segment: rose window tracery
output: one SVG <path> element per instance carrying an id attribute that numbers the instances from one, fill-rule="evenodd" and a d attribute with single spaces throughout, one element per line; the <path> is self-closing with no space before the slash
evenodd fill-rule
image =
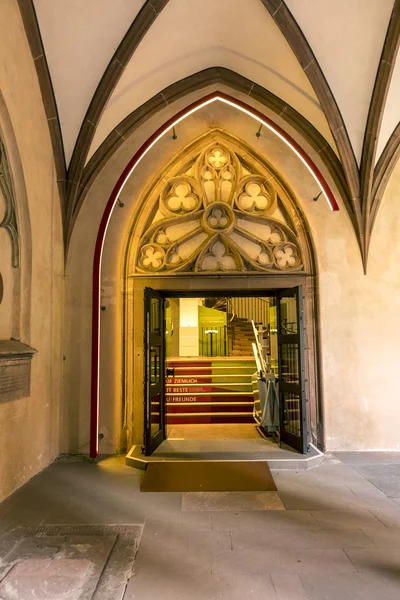
<path id="1" fill-rule="evenodd" d="M 244 165 L 242 157 L 228 147 L 227 143 L 215 142 L 197 156 L 195 160 L 179 174 L 169 179 L 157 196 L 153 221 L 141 237 L 136 256 L 136 272 L 165 274 L 183 271 L 192 271 L 198 273 L 261 271 L 271 272 L 303 270 L 302 255 L 296 234 L 281 220 L 274 217 L 278 204 L 276 191 L 267 177 L 258 172 L 251 172 L 248 163 Z"/>

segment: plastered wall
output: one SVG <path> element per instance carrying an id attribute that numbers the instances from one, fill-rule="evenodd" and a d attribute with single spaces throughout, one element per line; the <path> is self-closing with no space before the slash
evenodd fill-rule
<path id="1" fill-rule="evenodd" d="M 397 247 L 400 243 L 397 220 L 399 176 L 395 174 L 385 196 L 371 243 L 368 274 L 364 275 L 360 254 L 350 221 L 332 182 L 332 187 L 342 210 L 332 213 L 322 196 L 316 203 L 313 199 L 319 191 L 316 183 L 294 154 L 272 134 L 266 131 L 256 139 L 257 126 L 248 116 L 240 115 L 232 108 L 215 104 L 192 116 L 178 128 L 178 140 L 165 138 L 154 148 L 128 183 L 121 197 L 125 207 L 115 209 L 108 232 L 103 255 L 102 286 L 102 303 L 107 309 L 101 314 L 100 429 L 105 435 L 99 451 L 112 452 L 119 448 L 122 401 L 123 258 L 132 218 L 141 195 L 157 171 L 189 142 L 212 127 L 218 126 L 239 137 L 267 158 L 291 187 L 306 217 L 314 244 L 318 278 L 318 295 L 319 321 L 315 324 L 320 336 L 320 376 L 326 448 L 330 450 L 351 449 L 397 449 L 399 445 L 398 427 L 400 423 L 398 381 L 396 364 L 400 324 L 398 312 L 399 275 L 396 266 Z M 91 273 L 95 236 L 102 212 L 118 176 L 130 158 L 157 127 L 185 105 L 215 89 L 211 87 L 189 96 L 147 121 L 115 154 L 99 176 L 88 195 L 77 222 L 68 259 L 67 278 L 66 322 L 71 324 L 67 346 L 66 409 L 69 413 L 70 435 L 64 437 L 65 449 L 87 451 L 89 436 Z M 310 154 L 330 181 L 319 158 L 301 141 L 296 133 L 288 130 Z M 312 324 L 308 324 L 307 335 L 311 335 Z M 143 360 L 135 355 L 132 360 Z"/>
<path id="2" fill-rule="evenodd" d="M 35 68 L 21 19 L 17 1 L 5 0 L 0 3 L 0 76 L 0 127 L 9 156 L 14 178 L 20 234 L 21 260 L 21 306 L 18 315 L 19 325 L 13 329 L 19 332 L 20 340 L 38 350 L 31 363 L 31 393 L 29 397 L 0 403 L 0 501 L 51 462 L 59 454 L 60 408 L 62 380 L 63 255 L 60 204 L 55 177 L 55 172 L 49 133 Z M 7 261 L 9 256 L 1 255 L 0 262 Z M 8 330 L 3 328 L 3 340 Z"/>

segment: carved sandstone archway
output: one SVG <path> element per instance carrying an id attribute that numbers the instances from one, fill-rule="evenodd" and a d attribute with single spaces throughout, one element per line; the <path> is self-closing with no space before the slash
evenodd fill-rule
<path id="1" fill-rule="evenodd" d="M 321 413 L 318 405 L 317 346 L 315 307 L 315 267 L 311 238 L 299 202 L 279 174 L 266 160 L 245 143 L 220 129 L 214 129 L 195 140 L 155 175 L 138 203 L 131 225 L 125 256 L 124 388 L 124 417 L 122 449 L 129 448 L 131 443 L 140 444 L 143 431 L 143 332 L 144 328 L 143 291 L 146 285 L 164 292 L 206 291 L 233 292 L 242 289 L 263 291 L 302 284 L 305 298 L 305 314 L 309 327 L 307 334 L 308 359 L 307 367 L 310 431 L 314 442 L 320 441 Z"/>
<path id="2" fill-rule="evenodd" d="M 297 203 L 273 168 L 244 144 L 221 130 L 216 129 L 195 141 L 155 178 L 141 202 L 141 208 L 132 227 L 128 252 L 127 276 L 170 276 L 181 274 L 200 276 L 225 273 L 247 275 L 276 275 L 280 273 L 309 273 L 313 271 L 307 234 Z"/>

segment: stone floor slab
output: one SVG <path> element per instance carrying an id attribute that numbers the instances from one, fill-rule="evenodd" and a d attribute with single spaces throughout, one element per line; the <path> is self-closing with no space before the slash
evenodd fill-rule
<path id="1" fill-rule="evenodd" d="M 312 515 L 323 529 L 362 529 L 368 527 L 375 527 L 384 526 L 380 520 L 374 515 L 372 511 L 366 510 L 316 510 L 311 512 Z"/>
<path id="2" fill-rule="evenodd" d="M 328 485 L 353 483 L 357 482 L 361 483 L 366 481 L 362 475 L 358 473 L 356 469 L 342 464 L 330 465 L 326 466 L 325 464 L 319 468 L 312 471 L 313 475 L 321 482 Z"/>
<path id="3" fill-rule="evenodd" d="M 210 571 L 205 569 L 200 565 L 194 569 L 192 564 L 188 566 L 175 563 L 172 567 L 170 561 L 166 564 L 152 561 L 150 558 L 146 562 L 135 566 L 135 571 L 128 584 L 125 593 L 124 600 L 155 600 L 159 598 L 163 600 L 187 600 L 191 599 L 200 600 L 213 600 L 215 589 L 213 580 Z"/>
<path id="4" fill-rule="evenodd" d="M 0 584 L 0 597 L 4 600 L 43 600 L 47 598 L 53 600 L 76 600 L 82 597 L 82 591 L 86 580 L 90 575 L 92 567 L 91 561 L 83 559 L 62 559 L 58 560 L 44 559 L 24 559 L 14 565 Z"/>
<path id="5" fill-rule="evenodd" d="M 400 452 L 392 451 L 369 451 L 365 452 L 355 451 L 340 451 L 334 452 L 334 457 L 338 458 L 343 464 L 352 465 L 360 465 L 377 464 L 381 465 L 386 464 L 400 464 Z"/>
<path id="6" fill-rule="evenodd" d="M 363 533 L 373 542 L 375 546 L 389 548 L 400 548 L 400 528 L 388 528 L 380 526 L 378 527 L 369 527 L 363 529 Z"/>
<path id="7" fill-rule="evenodd" d="M 279 600 L 308 600 L 308 596 L 305 591 L 301 581 L 298 575 L 273 575 L 272 580 Z"/>
<path id="8" fill-rule="evenodd" d="M 231 534 L 232 548 L 236 550 L 245 550 L 256 549 L 260 551 L 271 549 L 333 549 L 374 547 L 374 541 L 361 530 L 315 530 L 302 529 L 300 533 L 299 530 L 232 530 Z"/>
<path id="9" fill-rule="evenodd" d="M 325 485 L 318 481 L 318 485 L 309 486 L 304 486 L 296 488 L 282 490 L 277 482 L 277 486 L 280 496 L 287 509 L 298 510 L 346 510 L 378 508 L 390 508 L 394 507 L 393 502 L 373 486 L 367 482 L 356 484 Z"/>
<path id="10" fill-rule="evenodd" d="M 286 510 L 277 492 L 189 492 L 182 495 L 182 511 L 251 511 L 258 510 L 262 511 L 269 510 Z"/>
<path id="11" fill-rule="evenodd" d="M 138 567 L 146 562 L 155 563 L 159 562 L 165 565 L 170 562 L 172 569 L 175 563 L 183 565 L 187 565 L 192 564 L 193 567 L 204 566 L 210 562 L 213 555 L 226 551 L 231 550 L 231 537 L 229 532 L 221 531 L 194 531 L 174 529 L 169 531 L 167 528 L 160 529 L 153 526 L 146 526 L 142 538 L 137 558 L 137 563 Z"/>
<path id="12" fill-rule="evenodd" d="M 379 521 L 383 523 L 386 527 L 391 528 L 400 528 L 400 506 L 396 506 L 395 508 L 385 509 L 386 508 L 380 509 L 372 509 L 371 511 L 376 517 Z"/>
<path id="13" fill-rule="evenodd" d="M 133 539 L 129 534 L 120 534 L 98 582 L 92 600 L 123 600 L 127 585 L 133 573 L 134 563 L 138 548 L 139 543 L 139 539 Z"/>
<path id="14" fill-rule="evenodd" d="M 379 599 L 386 600 L 398 600 L 399 596 L 400 582 L 398 574 L 394 574 L 383 576 L 378 574 L 362 573 L 355 573 L 351 574 L 340 574 L 330 575 L 322 574 L 301 576 L 301 580 L 309 600 L 375 600 Z"/>
<path id="15" fill-rule="evenodd" d="M 273 530 L 289 529 L 291 530 L 314 529 L 321 529 L 316 519 L 308 511 L 263 511 L 241 512 L 220 512 L 212 513 L 212 525 L 214 530 L 225 530 L 230 531 L 248 529 Z"/>
<path id="16" fill-rule="evenodd" d="M 275 549 L 265 549 L 261 552 L 252 549 L 248 550 L 235 550 L 221 553 L 213 558 L 212 569 L 213 574 L 229 575 L 229 573 L 240 573 L 251 579 L 261 573 L 275 574 L 291 574 L 356 572 L 355 568 L 344 551 L 335 549 L 287 549 L 283 550 Z"/>
<path id="17" fill-rule="evenodd" d="M 358 474 L 373 485 L 383 493 L 389 497 L 400 497 L 400 464 L 378 464 L 376 465 L 366 465 L 354 467 Z"/>
<path id="18" fill-rule="evenodd" d="M 249 578 L 245 575 L 231 573 L 228 577 L 218 574 L 212 574 L 211 579 L 213 586 L 213 594 L 210 600 L 281 600 L 278 594 L 275 586 L 270 575 L 263 573 L 259 573 L 257 577 Z"/>
<path id="19" fill-rule="evenodd" d="M 382 573 L 395 573 L 399 574 L 399 598 L 400 596 L 400 546 L 395 549 L 393 547 L 387 548 L 360 548 L 346 549 L 345 552 L 358 571 L 363 572 L 374 571 Z"/>
<path id="20" fill-rule="evenodd" d="M 41 526 L 22 527 L 10 531 L 0 537 L 0 599 L 5 600 L 56 600 L 63 598 L 77 600 L 122 600 L 126 584 L 132 572 L 133 562 L 136 555 L 142 530 L 140 526 Z M 57 596 L 56 588 L 61 590 Z"/>
<path id="21" fill-rule="evenodd" d="M 193 531 L 203 531 L 212 529 L 211 520 L 211 513 L 199 511 L 184 512 L 154 511 L 147 513 L 146 525 L 152 525 L 165 526 L 171 529 L 187 529 Z"/>

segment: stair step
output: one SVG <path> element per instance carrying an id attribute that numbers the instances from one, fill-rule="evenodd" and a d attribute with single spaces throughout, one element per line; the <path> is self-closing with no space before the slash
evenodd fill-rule
<path id="1" fill-rule="evenodd" d="M 229 370 L 235 369 L 236 371 L 239 367 L 239 365 L 226 366 L 214 365 L 212 368 L 211 366 L 205 367 L 196 367 L 195 370 L 205 370 L 210 371 L 211 369 L 215 370 L 216 369 L 220 370 L 222 369 L 227 370 L 231 369 Z M 255 364 L 254 359 L 251 360 L 252 357 L 247 357 L 248 359 L 247 363 L 254 363 L 245 365 L 240 368 L 249 368 L 254 366 Z M 173 367 L 173 364 L 172 367 L 176 370 L 189 371 L 193 371 L 193 367 L 183 367 L 177 366 Z M 171 366 L 167 362 L 167 366 L 169 367 Z"/>
<path id="2" fill-rule="evenodd" d="M 204 382 L 203 384 L 193 383 L 182 384 L 180 383 L 170 383 L 166 382 L 166 386 L 170 388 L 179 387 L 179 388 L 183 387 L 188 388 L 192 387 L 196 388 L 201 387 L 210 387 L 233 386 L 251 386 L 251 382 L 240 382 L 242 383 L 230 382 L 228 381 L 215 383 L 210 381 L 211 382 Z"/>
<path id="3" fill-rule="evenodd" d="M 166 402 L 166 406 L 210 406 L 211 402 Z M 234 406 L 247 406 L 247 405 L 252 407 L 255 403 L 252 401 L 243 401 L 239 402 L 213 402 L 212 405 L 215 406 L 227 406 L 225 405 Z M 294 411 L 288 411 L 293 413 Z"/>
<path id="4" fill-rule="evenodd" d="M 207 357 L 172 360 L 167 360 L 167 367 L 174 367 L 174 376 L 166 379 L 166 419 L 168 424 L 179 423 L 185 424 L 216 423 L 254 423 L 253 416 L 254 398 L 251 377 L 256 370 L 256 366 L 252 353 L 251 343 L 247 331 L 236 335 L 234 357 L 230 358 Z"/>
<path id="5" fill-rule="evenodd" d="M 168 425 L 179 424 L 213 424 L 235 423 L 240 424 L 245 423 L 250 424 L 254 424 L 254 419 L 252 415 L 245 415 L 241 414 L 235 415 L 202 415 L 204 414 L 193 416 L 194 415 L 183 416 L 178 414 L 167 416 L 166 421 Z"/>
<path id="6" fill-rule="evenodd" d="M 224 406 L 222 410 L 221 407 L 207 404 L 198 405 L 178 406 L 168 407 L 167 415 L 183 414 L 181 413 L 192 414 L 200 413 L 203 414 L 222 414 L 231 415 L 229 414 L 240 412 L 248 414 L 253 414 L 253 407 L 250 405 L 238 405 L 225 407 Z"/>
<path id="7" fill-rule="evenodd" d="M 166 397 L 175 396 L 194 396 L 192 395 L 199 396 L 250 396 L 249 392 L 243 391 L 225 391 L 223 392 L 193 392 L 173 393 L 169 392 L 165 394 Z"/>
<path id="8" fill-rule="evenodd" d="M 212 411 L 214 406 L 224 406 L 226 410 L 233 405 L 244 405 L 249 406 L 254 404 L 254 395 L 251 393 L 247 393 L 246 395 L 233 397 L 229 396 L 225 397 L 211 395 L 207 396 L 197 396 L 199 395 L 188 396 L 182 395 L 166 398 L 166 405 L 170 406 L 181 405 L 193 406 L 200 405 L 210 406 Z M 154 406 L 158 406 L 160 403 L 154 403 Z"/>
<path id="9" fill-rule="evenodd" d="M 199 416 L 204 417 L 207 413 L 174 413 L 173 416 L 176 417 L 195 417 Z M 249 413 L 245 412 L 235 412 L 233 413 L 229 413 L 230 418 L 231 417 L 240 416 L 248 416 Z M 216 412 L 214 413 L 208 413 L 211 415 L 214 417 L 220 416 L 224 416 L 226 417 L 228 413 L 224 412 Z M 169 413 L 168 416 L 171 416 L 171 413 Z"/>
<path id="10" fill-rule="evenodd" d="M 187 379 L 210 379 L 227 377 L 227 374 L 208 374 L 210 375 L 203 374 L 193 375 L 195 376 L 189 375 L 183 375 L 172 377 L 166 377 L 166 384 L 169 385 L 168 380 L 171 379 L 178 379 L 182 380 Z M 244 378 L 248 379 L 250 374 L 229 374 L 229 378 Z M 176 383 L 181 384 L 186 383 L 183 381 L 182 381 Z"/>

